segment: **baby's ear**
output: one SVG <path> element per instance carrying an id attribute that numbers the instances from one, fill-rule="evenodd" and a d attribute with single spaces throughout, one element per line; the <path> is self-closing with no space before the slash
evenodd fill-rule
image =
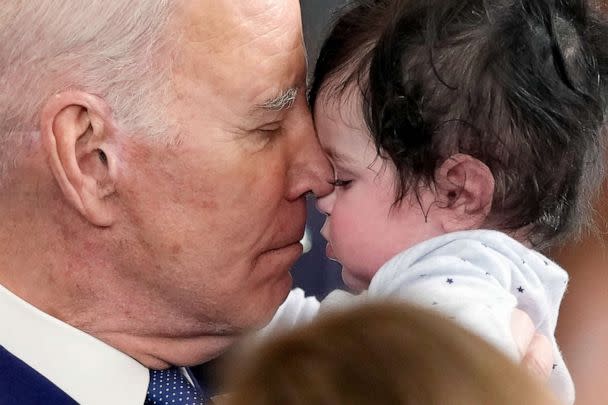
<path id="1" fill-rule="evenodd" d="M 477 229 L 483 226 L 491 209 L 495 183 L 493 175 L 488 166 L 479 160 L 467 154 L 455 154 L 444 161 L 435 173 L 435 187 L 438 206 L 444 211 L 442 226 L 446 232 Z"/>

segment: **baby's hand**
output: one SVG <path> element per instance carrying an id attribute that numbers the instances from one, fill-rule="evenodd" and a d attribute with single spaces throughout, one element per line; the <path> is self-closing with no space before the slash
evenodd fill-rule
<path id="1" fill-rule="evenodd" d="M 536 330 L 529 316 L 523 310 L 515 309 L 512 316 L 511 327 L 512 333 L 522 359 L 522 363 L 533 375 L 538 377 L 543 381 L 547 381 L 551 373 L 553 361 L 552 346 L 548 338 L 543 335 L 536 333 Z"/>

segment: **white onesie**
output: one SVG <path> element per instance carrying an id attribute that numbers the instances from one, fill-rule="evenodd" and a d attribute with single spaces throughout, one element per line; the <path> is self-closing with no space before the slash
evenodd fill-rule
<path id="1" fill-rule="evenodd" d="M 388 297 L 402 299 L 407 302 L 437 310 L 496 346 L 516 361 L 520 361 L 520 355 L 512 337 L 511 320 L 514 308 L 519 308 L 530 316 L 538 332 L 549 338 L 553 346 L 554 364 L 549 386 L 559 399 L 566 404 L 574 403 L 574 386 L 554 337 L 559 308 L 568 280 L 567 272 L 541 254 L 525 246 L 503 233 L 489 230 L 478 230 L 450 233 L 422 242 L 399 254 L 384 264 L 374 276 L 367 291 L 357 297 L 341 291 L 332 292 L 321 304 L 313 297 L 304 297 L 304 293 L 298 289 L 292 291 L 271 322 L 261 333 L 265 334 L 311 320 L 318 312 L 347 305 L 351 302 Z"/>

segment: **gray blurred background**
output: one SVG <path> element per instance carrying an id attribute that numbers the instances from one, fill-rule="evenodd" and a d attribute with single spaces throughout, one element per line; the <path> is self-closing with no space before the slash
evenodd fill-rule
<path id="1" fill-rule="evenodd" d="M 314 295 L 322 299 L 331 290 L 342 287 L 340 272 L 340 267 L 337 263 L 329 261 L 325 256 L 325 247 L 326 243 L 319 232 L 325 218 L 314 209 L 314 199 L 309 199 L 308 204 L 307 238 L 310 245 L 310 250 L 302 256 L 300 260 L 296 263 L 292 272 L 294 280 L 294 286 L 303 288 L 308 295 Z M 309 73 L 313 70 L 319 49 L 325 36 L 328 32 L 328 25 L 335 10 L 346 3 L 346 0 L 301 0 L 304 35 L 309 57 Z"/>
<path id="2" fill-rule="evenodd" d="M 324 38 L 328 32 L 328 24 L 331 20 L 332 14 L 343 5 L 348 2 L 345 0 L 300 0 L 302 15 L 304 34 L 305 39 L 311 64 L 315 61 L 319 48 Z M 309 67 L 312 71 L 313 66 Z"/>

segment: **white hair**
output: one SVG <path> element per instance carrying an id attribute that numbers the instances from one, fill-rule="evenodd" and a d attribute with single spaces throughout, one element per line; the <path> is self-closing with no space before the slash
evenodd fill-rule
<path id="1" fill-rule="evenodd" d="M 176 38 L 169 38 L 168 28 L 176 1 L 170 0 L 3 0 L 0 9 L 0 181 L 21 147 L 39 134 L 38 127 L 40 111 L 48 97 L 65 90 L 78 89 L 99 96 L 108 103 L 119 126 L 129 131 L 155 136 L 166 130 L 165 114 L 161 112 L 170 87 L 171 43 Z"/>

